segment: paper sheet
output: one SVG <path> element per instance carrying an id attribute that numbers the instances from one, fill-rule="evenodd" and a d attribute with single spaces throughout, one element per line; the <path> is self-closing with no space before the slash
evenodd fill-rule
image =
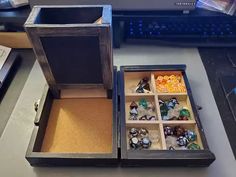
<path id="1" fill-rule="evenodd" d="M 9 54 L 10 54 L 11 48 L 10 48 L 0 45 L 0 70 L 1 70 Z"/>
<path id="2" fill-rule="evenodd" d="M 233 15 L 235 13 L 236 7 L 236 0 L 199 0 L 197 3 L 197 7 L 210 10 L 215 11 L 217 11 L 228 14 L 229 15 Z"/>

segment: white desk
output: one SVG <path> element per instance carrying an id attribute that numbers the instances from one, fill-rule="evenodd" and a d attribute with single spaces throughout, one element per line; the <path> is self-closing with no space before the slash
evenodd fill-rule
<path id="1" fill-rule="evenodd" d="M 204 67 L 202 63 L 197 49 L 174 48 L 170 48 L 151 46 L 122 46 L 122 48 L 114 50 L 114 65 L 134 65 L 175 64 L 187 64 L 187 74 L 192 90 L 194 99 L 196 104 L 204 107 L 199 113 L 210 149 L 216 154 L 216 160 L 209 168 L 119 168 L 83 168 L 79 167 L 67 168 L 52 168 L 38 167 L 34 168 L 30 166 L 24 157 L 33 128 L 33 123 L 35 116 L 33 105 L 36 100 L 40 98 L 46 82 L 37 61 L 35 64 L 24 87 L 1 138 L 0 139 L 0 176 L 17 177 L 61 177 L 86 176 L 90 177 L 94 176 L 109 177 L 123 176 L 130 177 L 142 177 L 146 176 L 171 177 L 235 177 L 236 173 L 236 163 L 227 138 L 207 77 Z"/>

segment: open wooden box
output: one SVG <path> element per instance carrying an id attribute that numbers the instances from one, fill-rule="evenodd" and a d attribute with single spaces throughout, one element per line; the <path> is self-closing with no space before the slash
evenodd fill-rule
<path id="1" fill-rule="evenodd" d="M 201 125 L 197 110 L 193 100 L 190 88 L 185 71 L 186 65 L 158 65 L 156 66 L 122 66 L 120 70 L 120 101 L 121 141 L 121 164 L 125 166 L 209 166 L 215 159 L 214 154 L 209 150 L 202 126 Z M 195 132 L 197 138 L 191 143 L 197 143 L 201 149 L 198 150 L 191 150 L 187 149 L 181 150 L 180 149 L 170 150 L 167 144 L 167 137 L 164 132 L 164 127 L 168 126 L 172 128 L 180 126 L 187 130 Z M 165 101 L 169 100 L 173 97 L 177 99 L 181 107 L 188 107 L 190 116 L 188 120 L 163 120 L 160 109 L 159 100 Z M 142 120 L 138 119 L 136 120 L 130 119 L 130 105 L 132 101 L 138 103 L 140 99 L 145 99 L 149 102 L 152 102 L 155 108 L 153 113 L 158 117 L 154 120 Z M 137 129 L 144 128 L 148 130 L 150 138 L 152 142 L 151 146 L 147 149 L 134 149 L 130 147 L 130 136 L 129 132 L 132 127 Z M 158 85 L 156 82 L 158 76 L 170 76 L 175 75 L 179 77 L 181 85 L 182 83 L 186 89 L 182 92 L 161 92 L 157 89 Z M 145 77 L 149 78 L 150 92 L 146 93 L 135 93 L 134 88 L 136 88 L 138 83 Z"/>
<path id="2" fill-rule="evenodd" d="M 120 163 L 124 166 L 207 166 L 214 162 L 215 157 L 209 150 L 192 96 L 185 72 L 185 66 L 180 65 L 158 66 L 122 66 L 120 72 L 120 104 L 117 103 L 117 72 L 112 63 L 111 6 L 35 6 L 24 26 L 32 42 L 35 53 L 49 86 L 45 90 L 40 102 L 35 120 L 35 125 L 25 158 L 34 166 L 73 166 L 77 165 L 108 166 Z M 172 127 L 179 126 L 195 132 L 197 137 L 193 142 L 199 145 L 200 150 L 168 150 L 166 138 L 162 129 L 166 126 Z M 190 119 L 186 120 L 177 120 L 167 121 L 162 119 L 159 100 L 167 100 L 173 97 L 177 98 L 181 106 L 189 108 Z M 173 75 L 178 75 L 182 85 L 187 86 L 183 93 L 161 93 L 156 89 L 155 79 L 160 75 Z M 147 149 L 131 149 L 128 135 L 131 128 L 146 128 L 152 138 L 152 145 Z M 152 111 L 149 115 L 152 120 L 130 120 L 130 103 L 144 99 L 153 103 Z M 150 90 L 145 93 L 137 93 L 132 91 L 145 76 L 149 79 Z M 118 106 L 120 106 L 120 113 L 118 118 Z M 121 151 L 121 155 L 119 156 L 117 151 Z"/>
<path id="3" fill-rule="evenodd" d="M 116 79 L 116 70 L 113 66 L 111 34 L 111 6 L 35 6 L 25 24 L 25 28 L 32 42 L 35 54 L 47 81 L 49 88 L 47 86 L 40 102 L 35 121 L 35 125 L 26 156 L 31 165 L 50 166 L 90 165 L 99 166 L 116 164 L 118 160 L 117 156 L 117 102 Z"/>

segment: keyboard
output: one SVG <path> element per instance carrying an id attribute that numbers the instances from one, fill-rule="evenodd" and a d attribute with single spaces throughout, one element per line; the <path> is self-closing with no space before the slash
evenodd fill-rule
<path id="1" fill-rule="evenodd" d="M 180 16 L 131 16 L 125 20 L 125 39 L 146 39 L 158 42 L 191 46 L 210 46 L 214 47 L 219 46 L 236 46 L 236 16 L 228 16 L 224 15 L 220 16 L 191 16 L 184 15 Z"/>

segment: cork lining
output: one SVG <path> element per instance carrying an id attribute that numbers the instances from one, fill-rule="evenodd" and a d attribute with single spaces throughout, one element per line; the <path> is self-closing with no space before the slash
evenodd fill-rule
<path id="1" fill-rule="evenodd" d="M 41 152 L 64 153 L 112 153 L 112 100 L 104 98 L 95 98 L 83 99 L 79 99 L 55 99 L 52 106 L 45 135 L 42 146 Z"/>

